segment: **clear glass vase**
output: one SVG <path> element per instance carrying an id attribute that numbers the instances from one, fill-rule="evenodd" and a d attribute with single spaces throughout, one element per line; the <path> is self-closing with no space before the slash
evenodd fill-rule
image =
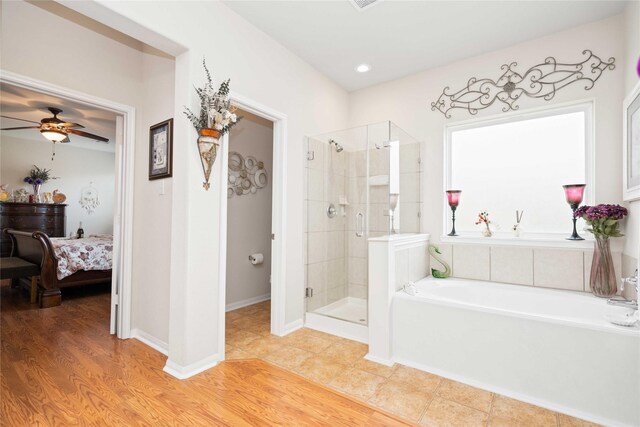
<path id="1" fill-rule="evenodd" d="M 599 297 L 607 298 L 616 295 L 617 291 L 617 283 L 610 246 L 609 236 L 595 235 L 595 240 L 593 257 L 590 275 L 590 288 L 593 294 Z"/>
<path id="2" fill-rule="evenodd" d="M 34 182 L 33 187 L 33 202 L 36 203 L 41 203 L 41 197 L 40 192 L 41 188 L 41 184 L 35 184 Z"/>

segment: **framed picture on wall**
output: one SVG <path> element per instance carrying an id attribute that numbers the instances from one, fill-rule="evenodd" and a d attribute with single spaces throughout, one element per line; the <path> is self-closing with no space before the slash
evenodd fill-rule
<path id="1" fill-rule="evenodd" d="M 628 201 L 640 199 L 640 81 L 625 100 L 623 110 L 623 139 L 624 143 L 623 150 L 623 200 Z"/>
<path id="2" fill-rule="evenodd" d="M 172 147 L 173 119 L 169 119 L 150 127 L 149 152 L 149 180 L 167 178 L 172 176 Z"/>

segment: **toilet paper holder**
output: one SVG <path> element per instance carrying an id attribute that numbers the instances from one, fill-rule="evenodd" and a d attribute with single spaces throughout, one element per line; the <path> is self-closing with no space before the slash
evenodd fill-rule
<path id="1" fill-rule="evenodd" d="M 248 260 L 254 265 L 262 264 L 264 260 L 264 258 L 263 254 L 259 253 L 255 253 L 257 254 L 252 254 L 248 256 Z"/>

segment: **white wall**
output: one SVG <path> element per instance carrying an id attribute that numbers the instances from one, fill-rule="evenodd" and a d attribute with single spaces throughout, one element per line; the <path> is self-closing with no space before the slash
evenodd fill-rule
<path id="1" fill-rule="evenodd" d="M 625 74 L 625 94 L 629 94 L 640 81 L 640 79 L 636 71 L 636 65 L 640 55 L 640 1 L 635 1 L 629 3 L 625 10 L 625 17 L 624 26 L 626 38 L 625 41 L 625 57 L 626 61 Z M 629 277 L 638 266 L 638 261 L 640 258 L 640 201 L 637 200 L 629 203 L 628 202 L 629 216 L 627 220 L 626 235 L 626 239 L 623 254 L 623 275 Z"/>
<path id="2" fill-rule="evenodd" d="M 148 134 L 149 126 L 174 115 L 173 85 L 173 61 L 142 52 L 142 44 L 81 17 L 51 2 L 40 3 L 44 7 L 51 7 L 64 14 L 66 19 L 27 2 L 2 2 L 2 35 L 1 39 L 2 69 L 123 104 L 136 107 L 136 140 L 128 142 L 136 145 L 134 193 L 132 327 L 145 332 L 161 344 L 168 342 L 171 208 L 171 180 L 165 180 L 165 195 L 159 195 L 160 181 L 148 182 Z M 52 33 L 60 46 L 72 46 L 82 60 L 59 61 L 59 51 L 55 49 L 41 49 L 51 41 Z"/>
<path id="3" fill-rule="evenodd" d="M 354 92 L 350 95 L 349 118 L 350 126 L 390 119 L 410 134 L 423 142 L 424 156 L 423 198 L 424 212 L 422 219 L 422 231 L 430 233 L 436 243 L 445 232 L 442 221 L 445 196 L 443 181 L 443 126 L 477 117 L 504 116 L 499 106 L 480 111 L 475 117 L 462 110 L 451 110 L 452 118 L 447 120 L 439 111 L 431 111 L 430 103 L 437 100 L 446 85 L 456 90 L 464 85 L 470 77 L 485 78 L 498 78 L 501 74 L 500 65 L 517 60 L 518 70 L 523 71 L 550 56 L 569 62 L 583 60 L 582 51 L 587 48 L 604 59 L 616 58 L 616 70 L 605 71 L 592 90 L 585 92 L 583 84 L 576 84 L 559 91 L 553 100 L 547 101 L 523 97 L 518 102 L 521 111 L 577 100 L 595 99 L 595 203 L 622 203 L 621 180 L 621 120 L 626 58 L 624 52 L 624 22 L 622 16 L 617 16 L 504 49 L 412 75 L 402 79 Z M 570 211 L 567 217 L 567 232 L 570 232 Z M 487 272 L 490 267 L 488 261 L 481 267 Z M 458 210 L 464 209 L 464 196 Z M 526 230 L 526 214 L 523 226 Z M 560 189 L 558 197 L 563 197 Z"/>
<path id="4" fill-rule="evenodd" d="M 171 209 L 173 197 L 173 178 L 149 181 L 148 176 L 149 148 L 149 130 L 151 126 L 173 117 L 175 66 L 175 60 L 144 52 L 141 55 L 142 63 L 139 107 L 137 114 L 135 185 L 134 210 L 134 233 L 133 250 L 137 262 L 134 266 L 132 281 L 134 285 L 132 292 L 132 326 L 148 336 L 154 337 L 159 345 L 167 348 L 169 328 L 169 281 L 171 265 L 170 253 L 171 243 Z"/>
<path id="5" fill-rule="evenodd" d="M 57 144 L 55 158 L 52 162 L 52 143 L 37 135 L 42 141 L 12 137 L 4 131 L 0 143 L 0 183 L 8 185 L 11 192 L 24 187 L 31 194 L 34 188 L 22 181 L 35 164 L 40 168 L 51 169 L 51 175 L 59 178 L 42 185 L 40 193 L 51 192 L 57 189 L 66 195 L 66 235 L 77 230 L 81 221 L 86 235 L 93 234 L 111 234 L 113 230 L 113 220 L 115 177 L 115 154 L 107 152 L 80 148 L 67 144 Z M 90 215 L 79 203 L 83 188 L 91 184 L 97 190 L 100 204 Z"/>
<path id="6" fill-rule="evenodd" d="M 238 111 L 243 118 L 230 132 L 229 143 L 229 150 L 241 154 L 245 160 L 249 155 L 262 162 L 267 173 L 267 186 L 257 189 L 256 193 L 239 196 L 235 195 L 228 199 L 227 244 L 227 259 L 226 304 L 228 308 L 237 308 L 269 297 L 271 290 L 270 278 L 271 270 L 271 231 L 272 209 L 273 153 L 273 123 L 245 112 Z M 259 265 L 252 265 L 247 258 L 254 253 L 262 253 L 265 261 Z"/>

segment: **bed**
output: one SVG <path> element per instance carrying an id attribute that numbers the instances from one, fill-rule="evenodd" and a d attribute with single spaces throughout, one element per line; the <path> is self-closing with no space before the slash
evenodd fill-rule
<path id="1" fill-rule="evenodd" d="M 38 283 L 38 301 L 41 308 L 53 307 L 61 304 L 61 288 L 75 286 L 110 282 L 112 277 L 113 247 L 113 240 L 111 235 L 94 235 L 82 239 L 52 238 L 40 231 L 30 232 L 8 229 L 4 232 L 9 235 L 13 242 L 13 255 L 39 265 L 41 269 L 40 279 Z"/>

